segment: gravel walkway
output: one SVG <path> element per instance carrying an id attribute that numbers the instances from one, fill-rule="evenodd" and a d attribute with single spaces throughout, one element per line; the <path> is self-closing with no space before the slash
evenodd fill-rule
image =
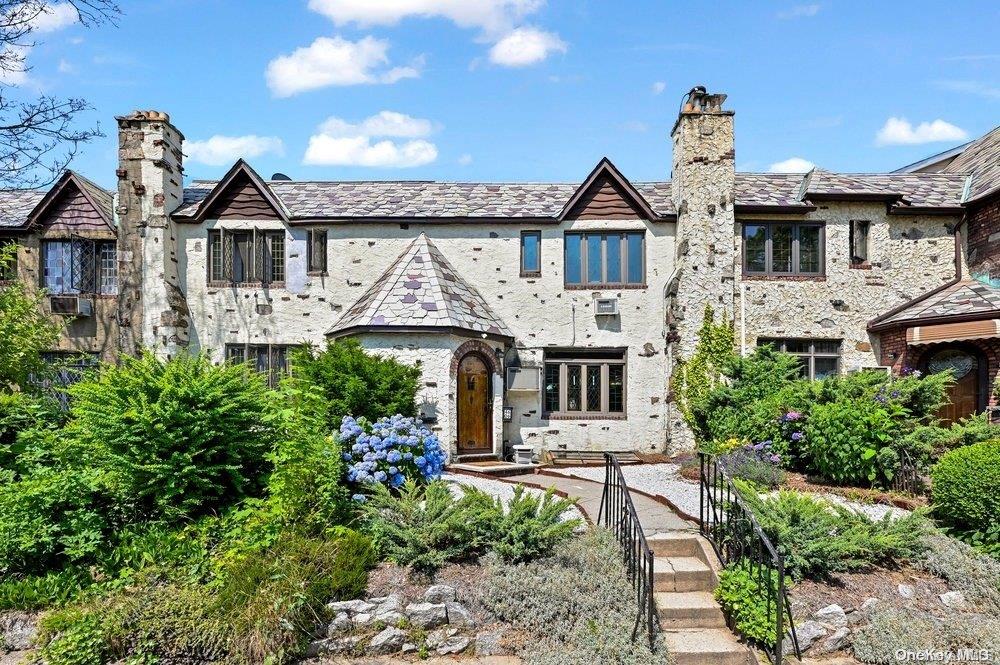
<path id="1" fill-rule="evenodd" d="M 491 495 L 498 498 L 506 505 L 513 499 L 516 484 L 499 480 L 446 472 L 442 475 L 442 479 L 453 484 L 455 491 L 459 490 L 461 486 L 474 487 Z M 583 513 L 575 506 L 563 513 L 562 519 L 567 520 L 577 518 L 583 520 Z M 535 488 L 525 486 L 525 491 L 534 495 L 542 495 L 545 491 Z"/>
<path id="2" fill-rule="evenodd" d="M 670 501 L 683 513 L 693 519 L 697 519 L 699 512 L 700 493 L 698 484 L 683 478 L 679 475 L 680 466 L 676 464 L 661 463 L 657 464 L 634 464 L 621 466 L 625 480 L 629 487 L 648 494 L 663 496 Z M 550 467 L 548 470 L 565 475 L 578 477 L 604 483 L 604 466 L 587 466 L 585 467 Z"/>

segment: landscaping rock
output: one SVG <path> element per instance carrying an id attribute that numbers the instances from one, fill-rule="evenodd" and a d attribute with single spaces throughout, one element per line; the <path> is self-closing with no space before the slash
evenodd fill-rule
<path id="1" fill-rule="evenodd" d="M 406 606 L 405 612 L 412 624 L 421 628 L 432 628 L 443 625 L 447 623 L 447 610 L 445 604 L 423 603 L 412 603 Z"/>
<path id="2" fill-rule="evenodd" d="M 800 649 L 803 652 L 809 649 L 818 639 L 827 635 L 829 631 L 819 623 L 815 621 L 806 621 L 796 627 L 796 633 Z M 788 648 L 790 654 L 792 647 L 792 639 L 783 641 L 784 648 Z"/>
<path id="3" fill-rule="evenodd" d="M 959 591 L 949 591 L 939 596 L 942 603 L 947 607 L 951 609 L 964 609 L 966 606 L 966 601 L 964 595 Z"/>
<path id="4" fill-rule="evenodd" d="M 327 603 L 327 609 L 334 613 L 342 612 L 343 611 L 353 615 L 359 613 L 370 613 L 374 609 L 375 605 L 363 600 L 358 599 L 354 600 Z"/>
<path id="5" fill-rule="evenodd" d="M 348 654 L 352 653 L 364 638 L 361 636 L 350 636 L 339 638 L 330 638 L 313 641 L 307 646 L 306 657 L 316 657 L 324 655 L 337 654 Z"/>
<path id="6" fill-rule="evenodd" d="M 354 628 L 361 629 L 368 627 L 374 622 L 374 616 L 369 613 L 361 613 L 353 615 L 351 618 Z"/>
<path id="7" fill-rule="evenodd" d="M 20 612 L 11 612 L 0 615 L 0 648 L 10 651 L 18 651 L 30 649 L 37 634 L 37 619 L 32 615 Z"/>
<path id="8" fill-rule="evenodd" d="M 400 627 L 400 623 L 407 619 L 402 613 L 395 611 L 389 611 L 384 613 L 376 614 L 374 618 L 374 622 L 381 622 L 387 626 L 393 626 Z"/>
<path id="9" fill-rule="evenodd" d="M 819 653 L 829 653 L 843 649 L 848 645 L 848 638 L 850 634 L 850 630 L 846 627 L 841 627 L 828 637 L 819 645 L 817 649 Z"/>
<path id="10" fill-rule="evenodd" d="M 429 632 L 425 639 L 425 643 L 428 648 L 435 648 L 444 642 L 449 638 L 457 634 L 457 629 L 451 628 L 439 628 L 439 629 Z"/>
<path id="11" fill-rule="evenodd" d="M 22 650 L 20 651 L 12 651 L 8 653 L 0 653 L 0 665 L 22 665 L 28 661 L 33 652 L 26 650 Z"/>
<path id="12" fill-rule="evenodd" d="M 489 656 L 500 655 L 504 652 L 500 645 L 502 637 L 502 633 L 496 629 L 489 631 L 482 631 L 477 634 L 475 638 L 475 652 L 477 656 Z"/>
<path id="13" fill-rule="evenodd" d="M 437 647 L 436 651 L 439 655 L 456 654 L 460 653 L 467 649 L 471 642 L 471 641 L 468 637 L 460 636 L 450 638 Z"/>
<path id="14" fill-rule="evenodd" d="M 912 599 L 915 594 L 915 589 L 912 585 L 904 584 L 900 584 L 897 586 L 897 590 L 900 596 L 906 599 Z"/>
<path id="15" fill-rule="evenodd" d="M 872 609 L 879 604 L 880 600 L 874 597 L 868 597 L 862 604 L 860 608 L 860 612 L 868 612 Z"/>
<path id="16" fill-rule="evenodd" d="M 335 637 L 342 633 L 350 631 L 355 626 L 351 618 L 347 612 L 339 612 L 327 628 L 326 633 L 327 637 Z"/>
<path id="17" fill-rule="evenodd" d="M 462 604 L 455 602 L 446 602 L 447 620 L 450 625 L 461 626 L 475 626 L 475 621 L 472 615 Z"/>
<path id="18" fill-rule="evenodd" d="M 411 642 L 406 642 L 408 643 L 404 643 L 400 651 L 405 654 L 412 653 L 416 652 L 418 648 L 416 644 Z"/>
<path id="19" fill-rule="evenodd" d="M 839 605 L 835 604 L 831 604 L 815 612 L 813 618 L 819 622 L 837 629 L 847 626 L 847 617 L 843 608 Z"/>
<path id="20" fill-rule="evenodd" d="M 403 596 L 399 594 L 391 594 L 387 596 L 375 598 L 371 598 L 368 602 L 376 606 L 373 612 L 377 615 L 389 612 L 402 612 L 405 600 Z"/>
<path id="21" fill-rule="evenodd" d="M 406 632 L 390 625 L 373 637 L 368 647 L 368 653 L 375 655 L 382 655 L 394 653 L 400 650 L 406 641 L 407 636 Z"/>
<path id="22" fill-rule="evenodd" d="M 443 603 L 452 602 L 457 599 L 457 593 L 454 587 L 441 584 L 431 586 L 427 589 L 424 595 L 424 601 L 428 603 Z"/>

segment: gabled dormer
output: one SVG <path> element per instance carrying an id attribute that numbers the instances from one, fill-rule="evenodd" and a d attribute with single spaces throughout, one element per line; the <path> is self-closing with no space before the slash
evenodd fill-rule
<path id="1" fill-rule="evenodd" d="M 68 169 L 30 212 L 25 226 L 35 232 L 47 235 L 72 234 L 78 233 L 114 236 L 113 195 L 91 181 Z"/>
<path id="2" fill-rule="evenodd" d="M 653 210 L 641 193 L 627 180 L 608 158 L 604 157 L 597 165 L 565 205 L 559 219 L 563 220 L 586 219 L 641 219 L 655 221 L 662 219 Z"/>
<path id="3" fill-rule="evenodd" d="M 286 209 L 265 182 L 244 159 L 239 159 L 199 204 L 192 215 L 178 215 L 182 220 L 200 222 L 207 219 L 279 220 L 287 222 L 289 216 Z"/>

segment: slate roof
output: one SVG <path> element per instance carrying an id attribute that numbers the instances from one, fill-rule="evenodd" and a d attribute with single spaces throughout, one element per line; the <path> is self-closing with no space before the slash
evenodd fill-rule
<path id="1" fill-rule="evenodd" d="M 10 229 L 22 227 L 25 223 L 30 213 L 45 196 L 46 192 L 41 190 L 0 190 L 0 228 L 6 228 Z"/>
<path id="2" fill-rule="evenodd" d="M 972 179 L 968 195 L 967 201 L 975 200 L 988 195 L 1000 189 L 1000 125 L 970 144 L 950 163 L 946 166 L 945 171 L 952 173 L 963 173 L 971 175 Z"/>
<path id="3" fill-rule="evenodd" d="M 361 330 L 428 328 L 457 329 L 503 337 L 514 337 L 507 326 L 490 308 L 480 294 L 463 279 L 425 234 L 421 233 L 326 334 L 338 336 Z"/>
<path id="4" fill-rule="evenodd" d="M 988 314 L 1000 311 L 1000 289 L 996 288 L 975 280 L 962 280 L 915 301 L 909 306 L 893 315 L 877 321 L 877 325 L 882 326 L 906 321 L 918 323 L 924 319 L 935 319 L 939 317 L 976 314 Z"/>

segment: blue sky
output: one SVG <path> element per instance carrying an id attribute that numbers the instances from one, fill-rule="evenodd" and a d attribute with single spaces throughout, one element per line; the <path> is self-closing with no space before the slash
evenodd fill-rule
<path id="1" fill-rule="evenodd" d="M 241 152 L 264 177 L 278 170 L 300 179 L 581 180 L 605 154 L 632 180 L 666 179 L 669 174 L 669 132 L 682 95 L 696 83 L 729 94 L 728 106 L 736 111 L 738 170 L 765 171 L 794 157 L 838 171 L 887 171 L 982 134 L 1000 123 L 1000 3 L 986 2 L 741 2 L 549 0 L 156 0 L 121 2 L 125 12 L 117 27 L 68 25 L 46 32 L 27 58 L 32 68 L 20 89 L 87 98 L 108 136 L 85 147 L 72 167 L 108 186 L 113 186 L 116 152 L 114 116 L 140 107 L 167 111 L 188 140 L 187 177 L 218 178 Z"/>

